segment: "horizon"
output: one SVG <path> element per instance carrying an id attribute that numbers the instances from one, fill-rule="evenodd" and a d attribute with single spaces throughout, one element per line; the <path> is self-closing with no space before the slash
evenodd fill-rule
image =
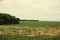
<path id="1" fill-rule="evenodd" d="M 33 20 L 46 21 L 60 21 L 60 0 L 1 0 L 0 3 L 0 13 L 4 13 L 11 14 L 13 16 L 15 16 L 21 19 Z"/>

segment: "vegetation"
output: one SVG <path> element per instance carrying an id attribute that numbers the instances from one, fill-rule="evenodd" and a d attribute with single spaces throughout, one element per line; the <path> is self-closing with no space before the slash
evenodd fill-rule
<path id="1" fill-rule="evenodd" d="M 60 31 L 59 30 L 60 30 L 60 22 L 45 22 L 45 21 L 20 21 L 20 24 L 13 24 L 13 25 L 2 25 L 0 26 L 0 40 L 60 40 L 60 36 L 59 35 L 60 34 Z M 44 30 L 44 34 L 41 34 L 43 31 L 39 33 L 38 31 L 41 29 L 41 30 Z M 50 35 L 43 35 L 46 34 L 46 33 Z M 52 34 L 48 33 L 51 32 Z M 50 31 L 48 32 L 48 31 Z M 54 34 L 55 34 L 55 35 Z M 57 34 L 58 34 L 58 35 Z M 51 36 L 50 36 L 51 35 Z"/>
<path id="2" fill-rule="evenodd" d="M 12 16 L 8 14 L 2 13 L 0 13 L 0 35 L 0 40 L 60 40 L 60 22 L 47 21 L 43 21 L 33 20 L 19 20 L 21 19 L 14 17 L 16 16 Z M 6 25 L 2 25 L 1 24 L 6 24 Z M 11 25 L 7 25 L 7 24 L 9 24 Z M 19 24 L 18 25 L 18 23 L 19 23 Z"/>
<path id="3" fill-rule="evenodd" d="M 20 24 L 17 25 L 21 26 L 25 27 L 23 26 L 34 27 L 32 28 L 37 27 L 48 27 L 46 28 L 52 27 L 52 28 L 56 27 L 60 27 L 60 22 L 48 21 L 20 21 Z"/>
<path id="4" fill-rule="evenodd" d="M 31 37 L 18 35 L 3 35 L 5 36 L 0 36 L 0 40 L 60 40 L 60 38 L 58 39 L 54 37 L 53 37 L 41 36 Z"/>
<path id="5" fill-rule="evenodd" d="M 24 22 L 28 21 L 35 22 L 39 22 L 39 20 L 20 20 L 22 21 L 26 21 Z"/>
<path id="6" fill-rule="evenodd" d="M 0 13 L 0 25 L 3 24 L 18 24 L 20 19 L 15 17 L 16 16 L 12 16 L 8 14 L 4 13 Z"/>

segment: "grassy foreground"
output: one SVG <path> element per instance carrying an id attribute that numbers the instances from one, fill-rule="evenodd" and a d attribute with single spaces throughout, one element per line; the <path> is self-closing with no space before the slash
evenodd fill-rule
<path id="1" fill-rule="evenodd" d="M 0 25 L 0 40 L 60 40 L 60 22 L 47 22 L 43 21 L 39 22 L 27 21 L 21 21 L 20 24 L 6 25 Z"/>

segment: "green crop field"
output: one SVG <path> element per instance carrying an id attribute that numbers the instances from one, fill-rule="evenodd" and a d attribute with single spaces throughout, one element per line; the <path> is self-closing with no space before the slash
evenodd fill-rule
<path id="1" fill-rule="evenodd" d="M 22 26 L 25 27 L 23 26 L 34 27 L 52 27 L 52 28 L 56 27 L 60 27 L 60 22 L 48 21 L 35 21 L 37 22 L 31 21 L 20 21 L 20 24 L 13 24 L 13 26 Z M 6 26 L 12 26 L 11 24 L 9 25 L 3 25 Z"/>
<path id="2" fill-rule="evenodd" d="M 7 25 L 0 25 L 0 40 L 60 40 L 60 22 L 46 21 L 20 21 L 20 24 L 15 24 L 11 25 L 13 24 Z"/>
<path id="3" fill-rule="evenodd" d="M 25 21 L 27 22 L 23 21 L 25 22 L 19 22 L 22 23 L 18 25 L 23 26 L 35 27 L 60 27 L 60 22 L 56 22 L 48 21 L 39 21 L 35 22 L 31 21 Z"/>

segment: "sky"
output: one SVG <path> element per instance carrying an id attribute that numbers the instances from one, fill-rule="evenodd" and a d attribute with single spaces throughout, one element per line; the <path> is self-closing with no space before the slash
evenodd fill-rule
<path id="1" fill-rule="evenodd" d="M 60 21 L 60 0 L 0 0 L 0 13 L 7 13 L 17 17 L 21 19 L 28 19 L 32 20 L 32 19 L 36 20 L 47 21 Z"/>

